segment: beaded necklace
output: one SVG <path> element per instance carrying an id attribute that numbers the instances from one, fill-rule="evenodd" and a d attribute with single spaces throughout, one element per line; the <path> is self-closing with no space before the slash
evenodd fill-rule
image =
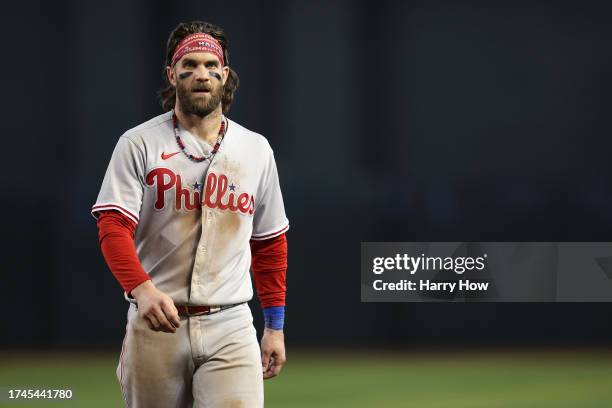
<path id="1" fill-rule="evenodd" d="M 211 153 L 207 156 L 196 156 L 189 154 L 185 151 L 185 146 L 179 134 L 178 123 L 178 119 L 174 111 L 172 115 L 175 137 L 177 143 L 179 147 L 189 160 L 199 163 L 208 159 L 209 159 L 216 154 L 225 135 L 226 126 L 224 119 L 222 121 L 217 138 L 216 142 Z"/>

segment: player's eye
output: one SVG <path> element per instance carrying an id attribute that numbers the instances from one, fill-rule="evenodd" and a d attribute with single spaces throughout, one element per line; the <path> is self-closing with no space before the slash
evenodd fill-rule
<path id="1" fill-rule="evenodd" d="M 208 62 L 206 65 L 207 68 L 216 68 L 217 65 L 213 62 Z"/>

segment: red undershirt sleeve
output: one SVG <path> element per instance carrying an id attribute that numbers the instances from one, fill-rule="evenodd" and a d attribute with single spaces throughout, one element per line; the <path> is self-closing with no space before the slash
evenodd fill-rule
<path id="1" fill-rule="evenodd" d="M 256 291 L 262 308 L 277 306 L 285 306 L 286 292 L 286 278 L 288 246 L 285 234 L 278 235 L 280 236 L 265 240 L 250 240 L 252 259 L 251 268 L 253 275 Z"/>
<path id="2" fill-rule="evenodd" d="M 138 257 L 134 241 L 134 236 L 136 228 L 136 224 L 126 216 L 117 211 L 109 210 L 111 211 L 100 211 L 97 223 L 99 231 L 99 243 L 104 257 L 109 268 L 119 283 L 128 295 L 137 286 L 150 279 L 149 275 L 143 270 Z"/>

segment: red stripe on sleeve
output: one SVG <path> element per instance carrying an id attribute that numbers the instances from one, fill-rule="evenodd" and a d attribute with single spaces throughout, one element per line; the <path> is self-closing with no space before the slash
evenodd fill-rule
<path id="1" fill-rule="evenodd" d="M 276 306 L 285 306 L 286 292 L 286 276 L 288 247 L 285 233 L 276 237 L 264 240 L 251 240 L 252 263 L 251 268 L 258 297 L 262 308 Z"/>
<path id="2" fill-rule="evenodd" d="M 139 260 L 134 242 L 134 236 L 136 227 L 136 223 L 125 215 L 115 210 L 100 211 L 97 223 L 99 231 L 99 243 L 104 257 L 109 268 L 119 283 L 128 294 L 137 286 L 150 279 L 149 275 L 143 270 Z"/>

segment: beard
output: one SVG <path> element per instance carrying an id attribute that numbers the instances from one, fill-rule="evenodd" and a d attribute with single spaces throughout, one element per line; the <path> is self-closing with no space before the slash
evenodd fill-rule
<path id="1" fill-rule="evenodd" d="M 223 86 L 221 83 L 208 87 L 205 85 L 194 85 L 193 88 L 189 88 L 183 84 L 183 81 L 178 81 L 176 90 L 178 101 L 180 108 L 183 113 L 196 115 L 203 118 L 216 109 L 222 101 L 223 91 Z M 208 90 L 209 94 L 195 94 L 194 91 L 203 89 Z"/>

